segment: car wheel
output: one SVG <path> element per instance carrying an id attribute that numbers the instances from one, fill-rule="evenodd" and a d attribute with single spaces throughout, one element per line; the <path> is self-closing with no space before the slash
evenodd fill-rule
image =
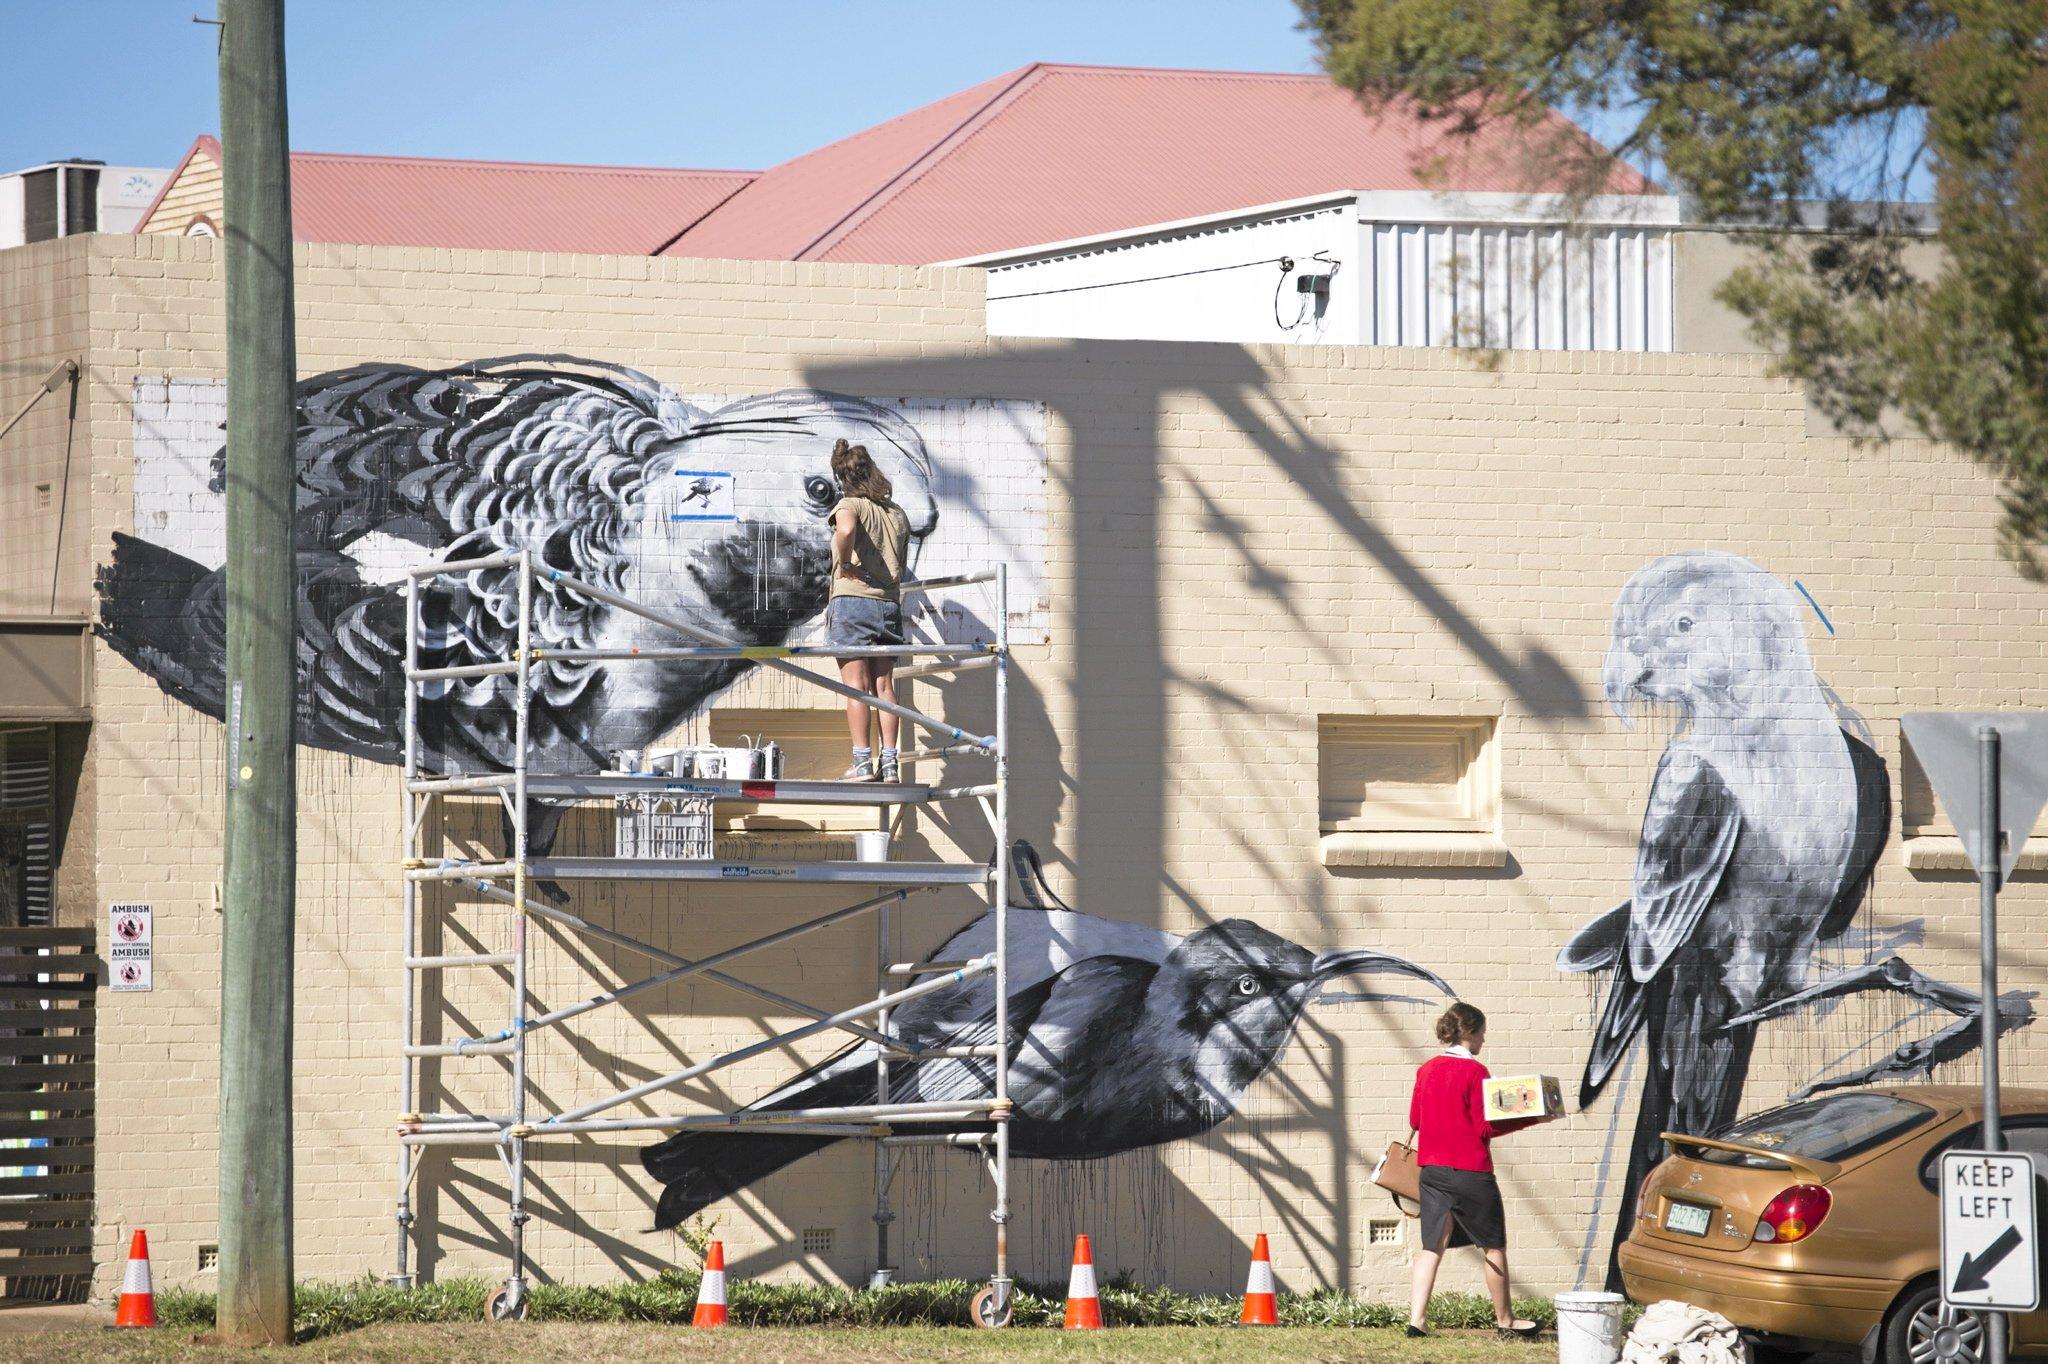
<path id="1" fill-rule="evenodd" d="M 1885 1364 L 1979 1364 L 1985 1357 L 1986 1322 L 1982 1314 L 1943 1306 L 1937 1284 L 1925 1283 L 1906 1292 L 1887 1321 L 1881 1357 Z"/>

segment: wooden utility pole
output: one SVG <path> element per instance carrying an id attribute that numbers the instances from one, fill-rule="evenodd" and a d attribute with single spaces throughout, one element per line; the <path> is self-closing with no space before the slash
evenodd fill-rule
<path id="1" fill-rule="evenodd" d="M 293 1311 L 291 1104 L 296 803 L 295 794 L 294 315 L 282 0 L 221 0 L 220 84 L 226 289 L 227 771 L 222 980 L 218 1339 L 235 1346 L 289 1343 Z"/>

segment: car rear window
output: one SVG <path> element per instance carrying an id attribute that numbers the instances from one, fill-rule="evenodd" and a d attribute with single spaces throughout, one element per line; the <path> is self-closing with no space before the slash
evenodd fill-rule
<path id="1" fill-rule="evenodd" d="M 1871 1150 L 1917 1128 L 1932 1118 L 1932 1109 L 1888 1094 L 1841 1094 L 1792 1104 L 1740 1121 L 1714 1135 L 1719 1139 L 1812 1159 L 1839 1162 Z M 1692 1157 L 1710 1163 L 1754 1167 L 1772 1164 L 1767 1158 L 1739 1152 L 1700 1150 Z"/>

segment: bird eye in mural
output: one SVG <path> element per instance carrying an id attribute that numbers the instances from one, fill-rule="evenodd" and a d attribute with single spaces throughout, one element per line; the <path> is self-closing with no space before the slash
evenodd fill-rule
<path id="1" fill-rule="evenodd" d="M 1016 884 L 1024 900 L 1010 914 L 1011 1151 L 1025 1158 L 1089 1160 L 1197 1136 L 1234 1115 L 1251 1085 L 1271 1067 L 1292 1038 L 1304 1009 L 1332 980 L 1390 973 L 1422 981 L 1449 997 L 1451 988 L 1434 973 L 1402 958 L 1371 950 L 1312 952 L 1244 919 L 1227 919 L 1182 936 L 1074 911 L 1045 888 L 1037 853 L 1022 841 L 1015 846 Z M 838 1140 L 828 1136 L 685 1132 L 641 1150 L 643 1165 L 665 1187 L 657 1205 L 656 1228 L 675 1226 L 705 1207 Z M 912 1002 L 891 1014 L 892 1031 L 921 1049 L 987 1045 L 994 1040 L 994 978 L 984 974 Z M 866 1043 L 851 1046 L 748 1107 L 750 1112 L 876 1103 L 876 1048 Z M 891 1100 L 986 1100 L 993 1096 L 993 1066 L 984 1060 L 938 1059 L 891 1064 Z M 930 960 L 966 960 L 994 950 L 993 913 L 982 915 L 932 952 Z"/>
<path id="2" fill-rule="evenodd" d="M 311 377 L 298 386 L 297 499 L 299 742 L 384 762 L 399 762 L 405 569 L 526 547 L 540 564 L 601 584 L 747 646 L 782 644 L 824 610 L 829 585 L 832 444 L 841 436 L 868 447 L 910 520 L 915 567 L 942 520 L 931 451 L 903 409 L 815 390 L 790 390 L 702 406 L 625 367 L 559 357 L 517 357 L 439 370 L 376 363 Z M 224 459 L 217 427 L 171 409 L 203 409 L 186 381 L 156 381 L 186 391 L 180 402 L 138 403 L 137 536 L 118 535 L 98 577 L 100 636 L 177 698 L 218 719 L 223 710 L 225 603 L 217 546 Z M 602 770 L 611 752 L 652 744 L 755 666 L 741 659 L 629 666 L 552 659 L 534 670 L 533 771 Z M 423 667 L 453 667 L 508 657 L 517 631 L 517 572 L 496 568 L 433 582 L 421 592 Z M 420 705 L 421 762 L 430 770 L 491 770 L 509 766 L 513 719 L 508 677 L 430 683 Z M 677 642 L 659 626 L 542 581 L 536 583 L 534 643 L 542 647 L 616 649 Z M 1024 404 L 921 404 L 978 458 L 973 417 L 1043 465 L 1041 414 Z M 198 439 L 206 484 L 162 510 L 161 486 Z M 560 811 L 536 807 L 532 848 L 545 853 Z M 975 506 L 983 542 L 964 546 L 989 561 L 987 526 L 1012 508 Z M 168 414 L 187 431 L 182 450 L 144 428 Z"/>
<path id="3" fill-rule="evenodd" d="M 1598 1098 L 1641 1033 L 1648 1063 L 1616 1227 L 1617 1244 L 1632 1223 L 1634 1192 L 1666 1151 L 1660 1132 L 1712 1134 L 1736 1119 L 1761 1023 L 1864 991 L 1892 991 L 1956 1016 L 1956 1021 L 1865 1066 L 1812 1081 L 1793 1096 L 1922 1072 L 1974 1048 L 1983 1003 L 1977 994 L 1926 977 L 1895 955 L 1814 981 L 1809 964 L 1818 945 L 1840 939 L 1855 919 L 1890 829 L 1891 783 L 1866 726 L 1818 677 L 1809 654 L 1799 599 L 1773 575 L 1732 553 L 1699 551 L 1660 557 L 1630 578 L 1616 603 L 1604 675 L 1605 698 L 1626 726 L 1641 703 L 1671 707 L 1678 717 L 1649 789 L 1630 897 L 1580 931 L 1557 957 L 1563 972 L 1608 972 L 1604 1004 L 1578 1094 L 1582 1109 Z M 2032 1021 L 2028 997 L 2013 993 L 1997 1002 L 2001 1026 L 2008 1031 Z"/>

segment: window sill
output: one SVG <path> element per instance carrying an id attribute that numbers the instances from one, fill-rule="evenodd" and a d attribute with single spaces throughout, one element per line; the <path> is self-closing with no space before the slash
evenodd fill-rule
<path id="1" fill-rule="evenodd" d="M 1496 869 L 1507 865 L 1508 848 L 1496 835 L 1472 832 L 1345 832 L 1324 834 L 1320 840 L 1320 861 L 1325 867 L 1344 868 L 1451 869 Z"/>
<path id="2" fill-rule="evenodd" d="M 1917 872 L 1963 873 L 1974 875 L 1975 870 L 1958 836 L 1925 834 L 1900 839 L 1903 864 L 1910 870 Z M 2032 839 L 2022 849 L 2014 867 L 2014 874 L 2048 872 L 2048 847 Z"/>

